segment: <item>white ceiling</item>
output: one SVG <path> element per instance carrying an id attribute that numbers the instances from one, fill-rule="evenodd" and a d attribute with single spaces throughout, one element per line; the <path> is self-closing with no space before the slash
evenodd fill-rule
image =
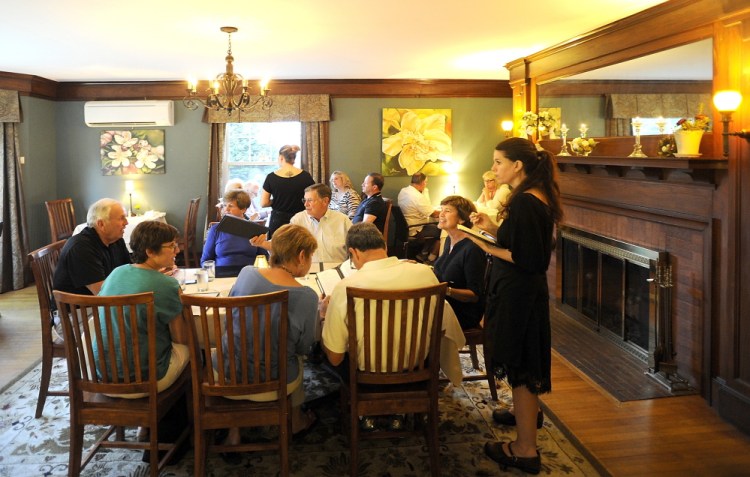
<path id="1" fill-rule="evenodd" d="M 534 2 L 490 0 L 451 1 L 443 0 L 382 0 L 373 3 L 360 0 L 274 0 L 263 2 L 252 0 L 197 1 L 191 0 L 133 0 L 126 2 L 94 2 L 83 0 L 7 0 L 0 9 L 0 70 L 39 76 L 57 81 L 138 81 L 210 78 L 223 71 L 228 37 L 218 29 L 226 25 L 240 28 L 232 37 L 236 71 L 249 78 L 307 79 L 508 79 L 504 64 L 660 3 L 664 0 L 540 0 Z"/>

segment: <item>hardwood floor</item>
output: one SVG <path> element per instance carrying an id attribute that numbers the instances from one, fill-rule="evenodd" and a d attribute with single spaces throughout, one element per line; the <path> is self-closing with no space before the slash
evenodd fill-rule
<path id="1" fill-rule="evenodd" d="M 557 354 L 553 353 L 553 393 L 544 396 L 542 400 L 545 406 L 601 464 L 612 476 L 750 476 L 750 438 L 722 420 L 699 395 L 674 397 L 619 403 Z M 25 289 L 0 295 L 0 389 L 40 359 L 39 314 L 35 288 L 31 286 Z"/>

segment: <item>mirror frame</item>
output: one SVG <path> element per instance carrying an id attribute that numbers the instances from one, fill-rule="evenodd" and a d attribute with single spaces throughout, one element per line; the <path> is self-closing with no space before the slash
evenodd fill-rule
<path id="1" fill-rule="evenodd" d="M 750 91 L 744 91 L 738 79 L 740 75 L 731 61 L 732 54 L 731 49 L 736 40 L 727 38 L 734 20 L 748 17 L 750 10 L 745 2 L 732 0 L 720 2 L 713 0 L 671 0 L 656 6 L 523 58 L 512 61 L 505 65 L 509 72 L 509 83 L 513 91 L 513 120 L 518 122 L 525 111 L 536 111 L 538 107 L 538 85 L 619 63 L 712 37 L 714 48 L 714 72 L 713 85 L 714 91 L 722 89 L 739 89 L 746 98 L 750 98 Z M 714 136 L 714 155 L 720 155 L 721 134 Z M 722 120 L 714 112 L 714 125 Z M 750 101 L 745 101 L 741 109 L 746 110 Z"/>

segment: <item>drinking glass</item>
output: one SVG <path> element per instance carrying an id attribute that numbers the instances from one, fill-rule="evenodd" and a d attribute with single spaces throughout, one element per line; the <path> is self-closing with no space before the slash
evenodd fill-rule
<path id="1" fill-rule="evenodd" d="M 207 260 L 203 262 L 203 266 L 202 268 L 207 271 L 208 275 L 208 279 L 209 281 L 213 281 L 215 277 L 215 261 L 211 260 Z"/>
<path id="2" fill-rule="evenodd" d="M 196 283 L 198 292 L 204 292 L 208 291 L 208 281 L 209 283 L 208 275 L 208 271 L 204 269 L 196 270 Z"/>
<path id="3" fill-rule="evenodd" d="M 183 269 L 178 269 L 173 274 L 174 278 L 178 281 L 180 287 L 184 292 L 185 288 L 186 276 L 186 271 Z"/>

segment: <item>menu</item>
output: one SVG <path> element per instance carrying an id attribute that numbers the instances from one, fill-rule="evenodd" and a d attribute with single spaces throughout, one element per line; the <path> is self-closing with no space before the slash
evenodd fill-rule
<path id="1" fill-rule="evenodd" d="M 249 239 L 249 238 L 268 233 L 268 228 L 255 222 L 245 220 L 228 214 L 223 216 L 221 221 L 217 226 L 217 232 L 223 232 Z"/>
<path id="2" fill-rule="evenodd" d="M 469 228 L 459 224 L 457 226 L 458 229 L 463 231 L 472 236 L 480 239 L 493 245 L 497 245 L 497 239 L 492 235 L 482 230 Z"/>

